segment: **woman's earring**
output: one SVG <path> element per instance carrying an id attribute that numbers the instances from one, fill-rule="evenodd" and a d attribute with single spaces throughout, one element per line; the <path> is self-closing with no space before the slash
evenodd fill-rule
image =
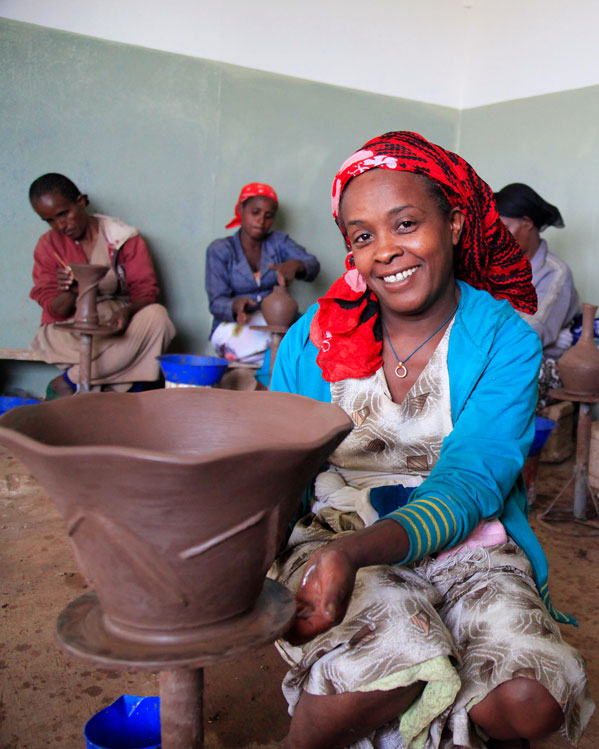
<path id="1" fill-rule="evenodd" d="M 346 261 L 349 268 L 351 268 L 355 267 L 355 262 L 354 258 L 353 253 L 349 252 Z"/>

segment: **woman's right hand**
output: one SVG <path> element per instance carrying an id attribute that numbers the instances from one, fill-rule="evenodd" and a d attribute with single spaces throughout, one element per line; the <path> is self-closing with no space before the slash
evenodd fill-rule
<path id="1" fill-rule="evenodd" d="M 357 571 L 365 566 L 397 564 L 407 556 L 410 548 L 410 541 L 407 533 L 399 522 L 384 518 L 373 525 L 345 534 L 318 550 L 308 561 L 302 581 L 296 594 L 296 615 L 289 630 L 284 636 L 292 645 L 303 644 L 341 621 L 346 613 L 354 587 Z"/>
<path id="2" fill-rule="evenodd" d="M 76 292 L 77 282 L 74 277 L 72 270 L 59 267 L 57 270 L 57 278 L 59 291 L 69 291 Z"/>
<path id="3" fill-rule="evenodd" d="M 295 645 L 304 643 L 340 622 L 345 615 L 354 586 L 357 569 L 350 559 L 337 544 L 331 543 L 319 550 L 310 558 L 300 585 L 296 593 L 296 615 L 291 627 L 284 636 L 288 641 Z"/>
<path id="4" fill-rule="evenodd" d="M 78 285 L 71 270 L 59 267 L 57 269 L 57 280 L 58 292 L 54 298 L 50 301 L 50 307 L 54 315 L 60 318 L 67 318 L 71 316 L 76 306 L 76 298 L 78 294 Z"/>
<path id="5" fill-rule="evenodd" d="M 245 325 L 248 321 L 248 314 L 258 309 L 258 305 L 252 298 L 244 296 L 234 298 L 232 308 L 233 316 L 238 324 Z"/>

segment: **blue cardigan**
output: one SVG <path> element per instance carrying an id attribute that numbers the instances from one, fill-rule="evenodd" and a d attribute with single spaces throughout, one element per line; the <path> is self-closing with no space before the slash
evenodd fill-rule
<path id="1" fill-rule="evenodd" d="M 448 364 L 453 431 L 444 439 L 439 459 L 428 478 L 411 493 L 407 504 L 384 516 L 401 523 L 409 536 L 410 552 L 400 563 L 407 563 L 461 543 L 482 519 L 499 518 L 511 538 L 522 548 L 529 558 L 540 594 L 551 615 L 560 622 L 576 623 L 573 618 L 555 609 L 551 603 L 547 585 L 548 569 L 546 557 L 527 520 L 528 506 L 521 470 L 534 436 L 538 373 L 542 350 L 538 334 L 516 314 L 508 302 L 495 300 L 487 292 L 476 290 L 460 281 L 461 297 L 449 340 Z M 316 361 L 318 350 L 309 339 L 310 324 L 317 308 L 316 303 L 286 334 L 278 351 L 270 389 L 304 395 L 320 401 L 331 402 L 330 384 L 323 379 Z"/>

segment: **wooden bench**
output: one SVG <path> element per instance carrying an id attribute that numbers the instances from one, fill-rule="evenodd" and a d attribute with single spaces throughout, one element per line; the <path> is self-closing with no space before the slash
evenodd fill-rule
<path id="1" fill-rule="evenodd" d="M 15 348 L 0 348 L 0 359 L 20 361 L 44 361 L 40 357 L 29 349 Z"/>

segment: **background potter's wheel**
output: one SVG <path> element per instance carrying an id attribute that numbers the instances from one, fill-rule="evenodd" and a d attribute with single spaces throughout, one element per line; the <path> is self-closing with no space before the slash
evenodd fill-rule
<path id="1" fill-rule="evenodd" d="M 266 579 L 261 593 L 254 607 L 245 614 L 208 627 L 198 628 L 196 640 L 191 637 L 184 643 L 138 643 L 118 637 L 106 629 L 102 612 L 96 593 L 86 594 L 70 602 L 57 619 L 56 632 L 60 647 L 67 653 L 95 665 L 128 670 L 147 670 L 152 671 L 179 668 L 198 668 L 214 664 L 226 658 L 232 658 L 246 651 L 272 642 L 287 629 L 295 614 L 295 600 L 293 594 L 279 583 Z"/>
<path id="2" fill-rule="evenodd" d="M 268 325 L 251 325 L 250 329 L 254 330 L 267 331 L 265 332 L 284 334 L 288 331 L 290 326 Z"/>
<path id="3" fill-rule="evenodd" d="M 93 335 L 110 335 L 115 333 L 115 327 L 108 325 L 92 324 L 88 325 L 74 320 L 55 322 L 55 326 L 69 331 Z"/>
<path id="4" fill-rule="evenodd" d="M 547 392 L 549 396 L 562 400 L 568 400 L 576 402 L 589 403 L 599 403 L 599 395 L 582 394 L 569 391 L 563 388 L 551 389 Z"/>

